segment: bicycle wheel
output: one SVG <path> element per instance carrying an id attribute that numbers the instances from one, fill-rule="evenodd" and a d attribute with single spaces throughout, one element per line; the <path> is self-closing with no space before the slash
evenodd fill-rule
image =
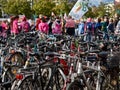
<path id="1" fill-rule="evenodd" d="M 79 81 L 75 80 L 74 82 L 70 83 L 69 87 L 68 85 L 68 90 L 84 90 L 83 87 Z"/>
<path id="2" fill-rule="evenodd" d="M 118 86 L 118 81 L 115 79 L 111 79 L 111 77 L 109 73 L 106 77 L 106 79 L 105 77 L 101 86 L 103 87 L 101 87 L 102 89 L 103 90 L 118 90 L 119 89 Z"/>
<path id="3" fill-rule="evenodd" d="M 97 72 L 91 72 L 87 75 L 87 83 L 88 83 L 89 87 L 91 90 L 96 90 L 97 89 L 97 90 L 103 90 L 101 89 L 101 86 L 104 79 L 102 76 L 99 76 L 99 78 L 98 78 L 98 73 Z M 86 88 L 88 88 L 87 86 Z M 100 75 L 100 74 L 99 75 Z"/>
<path id="4" fill-rule="evenodd" d="M 64 86 L 65 83 L 65 81 L 61 73 L 59 72 L 59 70 L 57 70 L 55 73 L 52 73 L 51 77 L 50 77 L 49 81 L 47 83 L 46 87 L 45 87 L 45 90 L 62 90 Z M 61 71 L 63 71 L 61 70 Z M 63 73 L 63 72 L 62 73 Z"/>
<path id="5" fill-rule="evenodd" d="M 31 77 L 33 76 L 29 76 L 24 79 L 18 82 L 18 86 L 15 86 L 15 90 L 41 90 L 40 86 L 40 82 L 36 79 L 35 80 Z"/>
<path id="6" fill-rule="evenodd" d="M 42 83 L 43 87 L 45 87 L 47 83 L 45 82 L 48 82 L 51 76 L 51 70 L 52 72 L 51 68 L 47 67 L 43 69 L 42 70 Z"/>
<path id="7" fill-rule="evenodd" d="M 12 82 L 11 90 L 18 90 L 18 86 L 17 85 L 19 80 L 15 79 L 17 80 L 14 80 L 13 84 Z"/>
<path id="8" fill-rule="evenodd" d="M 3 68 L 3 74 L 1 75 L 2 79 L 2 82 L 8 82 L 12 81 L 15 77 L 13 73 L 12 73 L 10 68 L 9 68 L 5 70 Z"/>

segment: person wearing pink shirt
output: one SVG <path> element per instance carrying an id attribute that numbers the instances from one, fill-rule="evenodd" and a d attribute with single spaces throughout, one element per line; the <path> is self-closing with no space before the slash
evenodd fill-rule
<path id="1" fill-rule="evenodd" d="M 42 16 L 41 22 L 38 26 L 38 30 L 39 29 L 41 33 L 48 34 L 49 26 L 46 22 L 45 18 L 43 17 Z"/>
<path id="2" fill-rule="evenodd" d="M 0 23 L 0 34 L 2 31 L 2 24 L 1 26 L 2 22 L 1 20 Z"/>
<path id="3" fill-rule="evenodd" d="M 22 22 L 20 24 L 20 30 L 22 30 L 24 32 L 29 32 L 30 30 L 30 25 L 25 16 L 22 18 Z"/>
<path id="4" fill-rule="evenodd" d="M 2 29 L 3 30 L 7 30 L 8 28 L 7 20 L 6 20 L 1 23 Z"/>
<path id="5" fill-rule="evenodd" d="M 66 32 L 69 36 L 70 35 L 74 36 L 75 34 L 75 22 L 70 15 L 69 17 L 68 15 L 68 19 L 67 17 L 65 26 L 66 30 Z"/>
<path id="6" fill-rule="evenodd" d="M 15 16 L 12 23 L 11 30 L 11 34 L 15 35 L 19 33 L 18 22 L 19 16 Z"/>
<path id="7" fill-rule="evenodd" d="M 58 16 L 54 22 L 53 21 L 52 29 L 52 33 L 55 34 L 62 34 L 62 25 L 61 21 L 59 17 Z"/>
<path id="8" fill-rule="evenodd" d="M 2 30 L 0 34 L 0 36 L 7 37 L 7 33 L 9 28 L 8 21 L 6 20 L 4 21 L 2 21 L 1 26 L 2 26 Z"/>

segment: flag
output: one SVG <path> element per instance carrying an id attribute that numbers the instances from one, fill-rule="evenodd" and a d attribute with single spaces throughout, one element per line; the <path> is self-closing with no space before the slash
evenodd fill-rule
<path id="1" fill-rule="evenodd" d="M 88 6 L 87 8 L 88 4 L 89 1 L 88 0 L 78 0 L 74 6 L 71 10 L 69 14 L 71 17 L 72 15 L 72 18 L 76 19 L 74 20 L 79 20 L 88 10 Z"/>

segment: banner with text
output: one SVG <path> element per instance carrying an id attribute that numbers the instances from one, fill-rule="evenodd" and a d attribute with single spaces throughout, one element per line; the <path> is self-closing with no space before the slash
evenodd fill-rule
<path id="1" fill-rule="evenodd" d="M 88 10 L 88 6 L 87 8 L 89 0 L 78 0 L 70 12 L 69 15 L 73 17 L 72 18 L 76 19 L 74 20 L 79 20 Z"/>

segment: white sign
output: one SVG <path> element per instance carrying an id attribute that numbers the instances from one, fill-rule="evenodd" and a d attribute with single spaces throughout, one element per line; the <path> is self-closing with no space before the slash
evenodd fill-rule
<path id="1" fill-rule="evenodd" d="M 88 6 L 87 8 L 89 0 L 78 0 L 72 9 L 69 14 L 71 16 L 76 20 L 79 20 L 88 10 Z"/>

